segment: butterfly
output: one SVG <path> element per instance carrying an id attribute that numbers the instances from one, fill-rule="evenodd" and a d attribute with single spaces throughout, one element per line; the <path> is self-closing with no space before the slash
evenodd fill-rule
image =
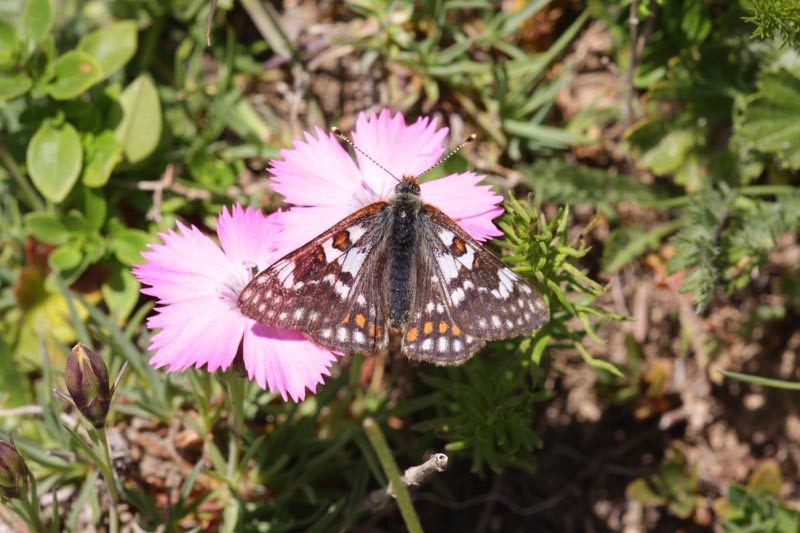
<path id="1" fill-rule="evenodd" d="M 372 203 L 351 214 L 309 242 L 280 259 L 251 280 L 239 296 L 238 305 L 244 315 L 269 326 L 301 331 L 318 344 L 333 351 L 371 353 L 388 347 L 391 334 L 401 336 L 401 352 L 411 359 L 446 365 L 462 364 L 488 341 L 531 333 L 549 320 L 549 308 L 541 296 L 517 274 L 484 248 L 443 211 L 422 201 L 417 177 L 405 176 L 399 180 L 392 199 Z"/>

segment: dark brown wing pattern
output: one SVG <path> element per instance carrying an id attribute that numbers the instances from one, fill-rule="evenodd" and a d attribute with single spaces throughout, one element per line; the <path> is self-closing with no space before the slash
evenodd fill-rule
<path id="1" fill-rule="evenodd" d="M 441 364 L 458 364 L 467 359 L 488 340 L 512 337 L 532 332 L 549 320 L 549 310 L 544 300 L 525 281 L 473 239 L 455 222 L 435 207 L 424 205 L 424 216 L 420 217 L 420 248 L 417 252 L 417 287 L 404 337 L 404 348 L 409 357 Z"/>
<path id="2" fill-rule="evenodd" d="M 343 352 L 371 352 L 388 345 L 388 334 L 386 330 L 385 281 L 374 283 L 374 274 L 385 272 L 386 248 L 383 244 L 386 228 L 383 218 L 388 215 L 385 202 L 376 202 L 365 207 L 346 218 L 313 240 L 284 257 L 256 276 L 241 292 L 238 303 L 242 313 L 258 322 L 274 327 L 303 331 L 319 344 L 330 349 Z"/>

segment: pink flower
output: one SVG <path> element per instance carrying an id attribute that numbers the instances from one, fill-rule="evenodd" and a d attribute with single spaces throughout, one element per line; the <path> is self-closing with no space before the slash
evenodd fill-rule
<path id="1" fill-rule="evenodd" d="M 336 358 L 333 354 L 309 341 L 299 332 L 266 327 L 240 314 L 237 304 L 238 295 L 252 277 L 253 266 L 260 272 L 278 258 L 273 242 L 280 228 L 274 220 L 251 208 L 243 209 L 238 203 L 230 213 L 224 208 L 217 220 L 218 245 L 196 228 L 178 223 L 178 230 L 160 234 L 164 244 L 150 244 L 150 250 L 141 253 L 147 262 L 134 266 L 133 273 L 146 286 L 141 292 L 157 298 L 156 313 L 148 318 L 147 327 L 160 330 L 152 338 L 150 349 L 155 352 L 149 363 L 157 367 L 167 366 L 170 372 L 205 366 L 211 372 L 230 367 L 241 346 L 244 365 L 251 380 L 255 380 L 261 388 L 279 392 L 285 401 L 289 395 L 295 402 L 304 399 L 307 388 L 313 393 Z"/>
<path id="2" fill-rule="evenodd" d="M 305 141 L 295 141 L 294 148 L 280 151 L 284 160 L 272 161 L 269 169 L 273 175 L 273 188 L 285 197 L 285 201 L 294 207 L 279 214 L 285 230 L 277 236 L 276 246 L 285 253 L 302 245 L 360 208 L 375 201 L 389 199 L 398 181 L 358 152 L 355 161 L 336 137 L 316 127 L 315 135 L 305 133 Z M 376 115 L 360 114 L 351 137 L 355 145 L 398 178 L 404 175 L 417 176 L 436 163 L 445 152 L 444 142 L 449 129 L 437 127 L 437 121 L 422 117 L 409 126 L 401 113 L 393 115 L 386 109 Z M 497 204 L 503 199 L 487 186 L 476 185 L 486 177 L 472 172 L 464 172 L 421 183 L 421 201 L 435 206 L 452 218 L 474 238 L 480 241 L 502 234 L 491 221 L 504 211 Z"/>

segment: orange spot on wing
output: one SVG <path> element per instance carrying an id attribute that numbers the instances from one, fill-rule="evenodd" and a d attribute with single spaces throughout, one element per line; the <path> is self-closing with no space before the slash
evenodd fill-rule
<path id="1" fill-rule="evenodd" d="M 418 336 L 418 328 L 414 327 L 408 330 L 405 337 L 407 341 L 412 342 L 416 340 Z"/>
<path id="2" fill-rule="evenodd" d="M 366 323 L 366 319 L 364 315 L 360 313 L 356 315 L 356 322 L 359 327 L 362 328 L 364 327 Z"/>
<path id="3" fill-rule="evenodd" d="M 345 324 L 349 323 L 350 319 L 350 314 L 347 314 L 343 320 L 342 323 Z"/>
<path id="4" fill-rule="evenodd" d="M 349 232 L 344 230 L 339 232 L 334 236 L 333 243 L 333 247 L 339 250 L 344 251 L 347 247 L 349 239 Z"/>
<path id="5" fill-rule="evenodd" d="M 447 332 L 448 326 L 446 322 L 445 321 L 441 321 L 439 324 L 439 326 L 438 330 L 440 334 L 443 334 Z"/>
<path id="6" fill-rule="evenodd" d="M 454 336 L 459 336 L 461 332 L 460 328 L 457 325 L 453 324 L 451 329 L 453 337 Z"/>
<path id="7" fill-rule="evenodd" d="M 433 323 L 429 321 L 430 322 L 425 322 L 425 323 L 423 327 L 423 331 L 425 335 L 429 335 L 433 330 Z"/>

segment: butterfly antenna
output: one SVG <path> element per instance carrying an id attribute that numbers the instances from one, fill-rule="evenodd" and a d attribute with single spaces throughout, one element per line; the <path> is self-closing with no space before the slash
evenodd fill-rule
<path id="1" fill-rule="evenodd" d="M 465 140 L 449 153 L 443 157 L 436 163 L 417 176 L 417 179 L 421 177 L 440 165 L 446 161 L 462 149 L 463 147 L 477 139 L 477 135 L 475 133 L 471 133 Z"/>
<path id="2" fill-rule="evenodd" d="M 338 127 L 334 126 L 331 128 L 331 132 L 337 137 L 349 145 L 377 166 L 388 174 L 397 181 L 400 182 L 398 178 L 387 169 L 353 143 L 348 137 L 344 135 L 342 131 Z"/>

